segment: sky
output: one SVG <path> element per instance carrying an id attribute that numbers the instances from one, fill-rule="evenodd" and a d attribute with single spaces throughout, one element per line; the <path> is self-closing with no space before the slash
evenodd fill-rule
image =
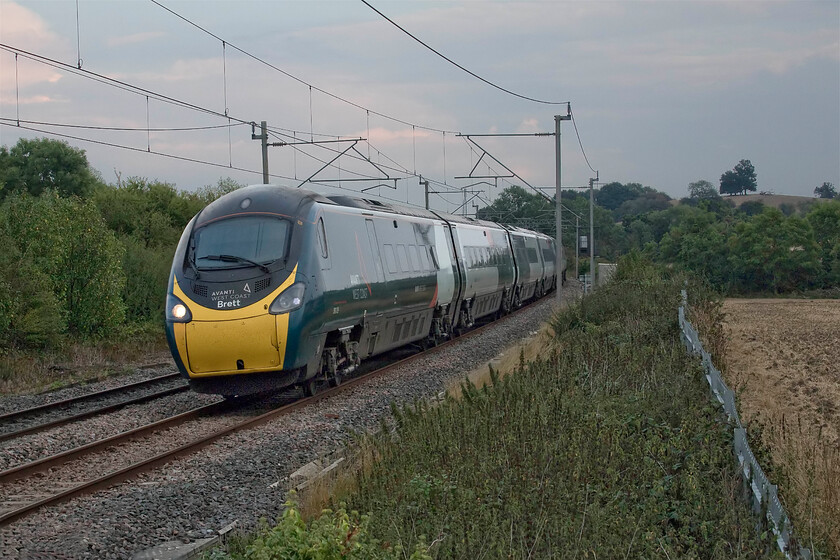
<path id="1" fill-rule="evenodd" d="M 248 123 L 266 121 L 270 132 L 268 153 L 271 182 L 331 194 L 356 194 L 423 206 L 425 193 L 419 177 L 430 180 L 430 206 L 439 210 L 471 213 L 492 201 L 507 185 L 526 184 L 550 193 L 556 183 L 556 144 L 554 136 L 534 136 L 555 131 L 555 115 L 566 115 L 568 102 L 575 120 L 561 121 L 561 185 L 584 187 L 597 172 L 600 182 L 638 182 L 680 199 L 691 182 L 706 180 L 717 186 L 721 175 L 746 158 L 755 166 L 759 191 L 808 196 L 826 180 L 840 187 L 840 1 L 667 1 L 639 2 L 399 1 L 369 0 L 371 5 L 433 49 L 498 88 L 474 77 L 423 46 L 359 0 L 258 1 L 90 0 L 0 1 L 0 144 L 11 147 L 21 138 L 55 137 L 85 151 L 90 163 L 109 184 L 140 176 L 191 191 L 228 177 L 242 184 L 262 183 L 261 146 Z"/>

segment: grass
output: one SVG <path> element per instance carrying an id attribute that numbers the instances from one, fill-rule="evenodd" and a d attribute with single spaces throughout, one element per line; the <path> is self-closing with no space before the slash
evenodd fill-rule
<path id="1" fill-rule="evenodd" d="M 307 522 L 293 503 L 296 532 L 289 532 L 285 515 L 276 528 L 260 531 L 244 553 L 213 553 L 216 558 L 263 557 L 269 540 L 275 544 L 266 557 L 333 558 L 315 552 L 327 550 L 325 536 L 323 524 L 348 530 L 343 536 L 359 537 L 348 557 L 423 558 L 780 558 L 767 534 L 755 534 L 756 522 L 742 501 L 742 487 L 731 451 L 732 430 L 710 399 L 699 365 L 684 353 L 678 339 L 676 312 L 682 279 L 663 278 L 660 271 L 626 260 L 615 281 L 554 318 L 551 324 L 553 349 L 518 364 L 513 374 L 502 377 L 493 369 L 487 384 L 462 383 L 459 399 L 450 394 L 443 401 L 393 409 L 393 425 L 384 425 L 378 433 L 362 436 L 342 489 L 319 490 L 333 495 L 330 511 Z M 284 540 L 275 539 L 276 531 L 284 531 Z"/>
<path id="2" fill-rule="evenodd" d="M 804 427 L 798 419 L 792 421 L 781 414 L 768 412 L 753 420 L 747 428 L 751 446 L 771 482 L 779 486 L 780 497 L 802 544 L 810 549 L 816 558 L 840 558 L 840 447 L 823 437 L 820 430 L 809 426 Z M 722 300 L 711 300 L 691 302 L 689 319 L 702 335 L 704 348 L 713 356 L 713 362 L 724 370 L 727 379 L 737 393 L 747 384 L 743 373 L 727 367 L 727 351 L 726 334 L 723 328 Z"/>
<path id="3" fill-rule="evenodd" d="M 165 338 L 160 328 L 152 326 L 127 330 L 107 340 L 65 343 L 54 348 L 41 350 L 9 348 L 0 351 L 0 396 L 37 393 L 58 389 L 69 386 L 98 381 L 108 377 L 132 372 L 137 365 L 167 361 L 170 359 Z"/>

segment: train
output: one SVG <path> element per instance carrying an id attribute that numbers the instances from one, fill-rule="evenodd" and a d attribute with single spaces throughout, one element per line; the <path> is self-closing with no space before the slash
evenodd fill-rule
<path id="1" fill-rule="evenodd" d="M 311 396 L 322 381 L 336 387 L 367 358 L 410 344 L 429 347 L 458 335 L 480 320 L 497 318 L 555 289 L 565 278 L 565 257 L 557 263 L 555 239 L 542 233 L 488 221 L 350 196 L 325 196 L 305 189 L 255 184 L 229 193 L 208 204 L 187 225 L 175 250 L 166 298 L 166 336 L 174 361 L 193 391 L 232 397 L 298 386 Z"/>

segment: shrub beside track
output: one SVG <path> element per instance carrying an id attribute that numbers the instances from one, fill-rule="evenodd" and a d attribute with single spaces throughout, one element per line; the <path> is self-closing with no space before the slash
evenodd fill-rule
<path id="1" fill-rule="evenodd" d="M 501 557 L 773 558 L 780 554 L 754 533 L 755 521 L 739 497 L 740 484 L 730 449 L 730 431 L 717 406 L 712 406 L 699 368 L 680 346 L 676 313 L 682 279 L 666 278 L 646 264 L 627 260 L 612 283 L 554 318 L 555 344 L 541 359 L 520 366 L 518 372 L 483 388 L 465 387 L 462 399 L 394 411 L 397 438 L 386 431 L 365 439 L 356 460 L 355 492 L 342 498 L 347 504 L 307 527 L 291 508 L 278 527 L 265 531 L 250 544 L 252 556 L 282 547 L 334 546 L 333 550 L 370 557 L 392 557 L 399 550 L 440 558 Z M 369 512 L 363 518 L 347 511 Z"/>

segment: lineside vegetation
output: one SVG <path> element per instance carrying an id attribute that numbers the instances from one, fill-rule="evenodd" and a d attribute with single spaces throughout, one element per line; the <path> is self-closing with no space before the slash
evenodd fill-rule
<path id="1" fill-rule="evenodd" d="M 634 255 L 622 260 L 615 281 L 555 316 L 552 322 L 553 342 L 541 358 L 520 364 L 515 373 L 502 378 L 494 373 L 491 383 L 479 388 L 465 382 L 460 398 L 393 409 L 393 422 L 374 435 L 361 436 L 350 475 L 352 490 L 334 494 L 329 510 L 307 522 L 291 500 L 281 521 L 241 541 L 233 551 L 214 551 L 212 558 L 660 558 L 752 559 L 781 557 L 769 535 L 755 532 L 756 522 L 744 504 L 731 450 L 731 428 L 711 401 L 699 365 L 685 353 L 679 340 L 677 317 L 682 276 L 672 276 Z M 700 302 L 713 296 L 698 284 L 689 289 Z"/>

